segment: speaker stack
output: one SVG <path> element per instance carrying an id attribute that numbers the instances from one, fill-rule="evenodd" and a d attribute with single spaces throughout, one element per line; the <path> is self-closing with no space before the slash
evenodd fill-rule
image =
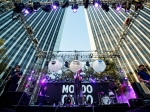
<path id="1" fill-rule="evenodd" d="M 0 97 L 0 106 L 5 106 L 10 105 L 8 106 L 15 105 L 28 105 L 30 100 L 28 96 L 25 92 L 4 92 Z"/>

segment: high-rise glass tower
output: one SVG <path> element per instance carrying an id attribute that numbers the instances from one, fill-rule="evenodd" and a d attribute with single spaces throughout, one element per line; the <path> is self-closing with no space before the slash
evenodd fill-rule
<path id="1" fill-rule="evenodd" d="M 141 64 L 143 64 L 150 67 L 150 10 L 149 8 L 145 6 L 145 7 L 142 11 L 141 9 L 137 18 L 134 18 L 134 21 L 128 31 L 126 37 L 123 41 L 119 50 L 119 53 L 121 57 L 117 59 L 118 66 L 119 64 L 122 70 L 123 69 L 127 75 L 131 75 L 137 80 L 136 74 L 138 66 Z M 129 13 L 126 13 L 123 9 L 118 12 L 110 7 L 109 8 L 109 12 L 105 12 L 101 7 L 97 8 L 93 7 L 94 6 L 89 6 L 88 9 L 85 9 L 85 14 L 89 35 L 92 49 L 97 49 L 99 53 L 103 53 L 107 51 L 115 50 L 117 43 L 121 37 L 120 36 L 123 30 L 123 25 L 125 20 L 129 15 Z M 134 11 L 134 7 L 131 7 L 130 11 Z"/>
<path id="2" fill-rule="evenodd" d="M 8 60 L 5 60 L 8 64 L 7 68 L 11 66 L 12 67 L 13 67 L 18 64 L 21 65 L 21 69 L 25 72 L 27 67 L 28 67 L 36 63 L 36 59 L 35 54 L 36 56 L 36 50 L 35 50 L 31 41 L 24 27 L 19 20 L 12 20 L 12 15 L 13 11 L 12 10 L 8 10 L 10 11 L 1 14 L 0 17 L 1 18 L 0 23 L 1 24 L 0 29 L 0 38 L 4 39 L 5 41 L 4 47 L 6 48 L 6 53 Z M 39 48 L 43 51 L 48 51 L 59 50 L 59 47 L 61 39 L 63 28 L 65 20 L 66 13 L 66 9 L 64 7 L 64 9 L 60 7 L 55 10 L 51 10 L 50 12 L 46 12 L 44 11 L 40 8 L 38 11 L 31 14 L 25 15 L 25 22 L 33 29 L 34 33 L 34 37 L 37 38 L 39 44 Z M 46 65 L 45 64 L 45 61 L 44 60 L 42 66 Z"/>

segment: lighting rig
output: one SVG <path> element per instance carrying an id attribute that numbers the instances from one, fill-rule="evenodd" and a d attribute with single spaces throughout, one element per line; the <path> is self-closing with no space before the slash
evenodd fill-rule
<path id="1" fill-rule="evenodd" d="M 22 11 L 27 14 L 29 13 L 36 12 L 40 7 L 43 11 L 48 12 L 50 12 L 52 10 L 57 10 L 58 7 L 64 8 L 68 8 L 66 7 L 71 6 L 71 9 L 74 11 L 72 12 L 76 12 L 79 6 L 84 6 L 85 10 L 86 9 L 90 6 L 94 6 L 96 8 L 100 7 L 107 12 L 109 11 L 109 6 L 113 8 L 118 11 L 122 8 L 127 12 L 130 10 L 131 5 L 133 5 L 135 6 L 135 10 L 141 9 L 142 10 L 145 4 L 149 6 L 149 1 L 145 0 L 72 0 L 74 1 L 65 0 L 61 1 L 57 0 L 53 0 L 55 1 L 47 2 L 30 2 L 25 4 L 23 3 L 15 3 L 11 1 L 3 2 L 0 5 L 0 11 L 1 13 L 6 11 L 6 9 L 10 9 L 14 7 L 14 11 L 17 12 L 17 13 Z"/>

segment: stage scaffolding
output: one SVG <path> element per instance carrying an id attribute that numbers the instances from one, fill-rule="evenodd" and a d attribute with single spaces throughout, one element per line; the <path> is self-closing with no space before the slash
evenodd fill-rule
<path id="1" fill-rule="evenodd" d="M 128 31 L 136 18 L 139 14 L 139 11 L 141 10 L 136 10 L 138 11 L 130 12 L 128 24 L 123 26 L 124 31 L 121 33 L 120 38 L 118 41 L 118 43 L 115 50 L 113 50 L 107 51 L 103 53 L 99 53 L 97 50 L 91 51 L 55 51 L 43 51 L 39 48 L 38 44 L 39 45 L 38 41 L 36 37 L 34 37 L 32 28 L 28 25 L 27 24 L 24 18 L 24 17 L 23 13 L 18 13 L 17 16 L 25 28 L 26 32 L 28 33 L 28 37 L 32 43 L 36 51 L 36 56 L 37 60 L 33 67 L 27 69 L 30 69 L 30 77 L 32 77 L 31 80 L 27 81 L 28 75 L 24 76 L 23 77 L 21 82 L 18 88 L 18 91 L 23 91 L 27 92 L 27 94 L 31 96 L 30 104 L 33 104 L 37 99 L 40 87 L 39 81 L 46 71 L 44 71 L 49 69 L 47 67 L 42 69 L 42 65 L 41 65 L 43 61 L 48 61 L 48 62 L 52 59 L 56 59 L 57 57 L 61 57 L 63 58 L 68 57 L 70 58 L 69 61 L 73 60 L 69 57 L 73 57 L 74 60 L 78 59 L 80 60 L 82 56 L 88 57 L 87 60 L 88 60 L 89 59 L 92 61 L 102 58 L 112 58 L 116 63 L 116 68 L 119 68 L 117 62 L 118 59 L 119 61 L 120 56 L 119 54 L 120 48 L 124 39 L 126 38 Z M 70 53 L 68 56 L 68 54 L 64 54 L 62 53 L 67 53 L 66 52 Z M 86 59 L 87 58 L 83 58 L 83 61 L 85 61 Z M 82 4 L 79 5 L 83 5 L 83 0 L 82 2 L 81 0 Z M 84 54 L 88 52 L 90 53 L 88 54 Z M 72 52 L 74 53 L 72 54 L 71 54 Z M 61 52 L 62 54 L 60 54 Z"/>

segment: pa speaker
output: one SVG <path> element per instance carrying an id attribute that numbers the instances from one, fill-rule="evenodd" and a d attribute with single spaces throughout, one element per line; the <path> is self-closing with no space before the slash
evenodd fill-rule
<path id="1" fill-rule="evenodd" d="M 134 98 L 136 99 L 129 99 L 130 108 L 131 107 L 137 107 L 144 106 L 145 105 L 142 99 L 138 98 Z"/>
<path id="2" fill-rule="evenodd" d="M 28 105 L 29 103 L 29 99 L 28 95 L 24 92 L 5 92 L 1 95 L 0 100 L 0 105 Z"/>
<path id="3" fill-rule="evenodd" d="M 133 85 L 132 86 L 138 98 L 149 99 L 150 99 L 150 94 L 146 94 L 143 89 L 140 83 L 139 82 L 135 82 L 131 84 Z"/>

